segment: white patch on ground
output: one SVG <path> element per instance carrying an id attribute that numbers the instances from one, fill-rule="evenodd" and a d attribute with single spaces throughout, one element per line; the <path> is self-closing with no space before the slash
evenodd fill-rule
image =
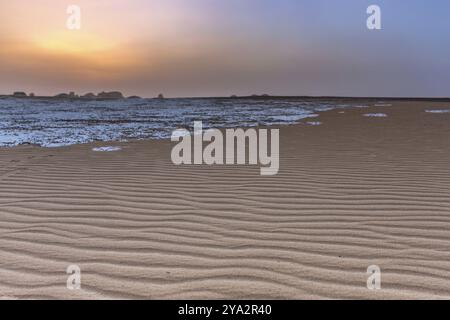
<path id="1" fill-rule="evenodd" d="M 378 104 L 373 105 L 376 107 L 391 107 L 392 105 L 393 104 L 389 104 L 380 103 Z"/>
<path id="2" fill-rule="evenodd" d="M 318 126 L 324 124 L 321 122 L 307 122 L 308 125 L 314 126 Z"/>
<path id="3" fill-rule="evenodd" d="M 355 106 L 355 108 L 368 108 L 371 106 L 363 105 L 359 105 Z"/>
<path id="4" fill-rule="evenodd" d="M 115 146 L 114 146 L 107 146 L 105 147 L 101 147 L 93 148 L 92 151 L 97 152 L 112 152 L 119 151 L 123 148 Z"/>
<path id="5" fill-rule="evenodd" d="M 301 120 L 307 118 L 314 118 L 319 117 L 319 114 L 315 114 L 310 112 L 304 112 L 303 114 L 291 115 L 282 115 L 272 116 L 271 119 L 272 120 L 274 124 L 293 123 L 297 123 Z"/>
<path id="6" fill-rule="evenodd" d="M 443 109 L 441 110 L 425 110 L 426 113 L 440 114 L 445 113 L 450 113 L 450 109 L 447 110 Z"/>
<path id="7" fill-rule="evenodd" d="M 174 131 L 173 132 L 171 138 L 174 139 L 178 139 L 182 137 L 189 136 L 192 134 L 186 129 L 178 129 Z"/>
<path id="8" fill-rule="evenodd" d="M 373 113 L 369 114 L 364 114 L 365 117 L 376 117 L 380 118 L 387 117 L 387 115 L 383 113 Z"/>

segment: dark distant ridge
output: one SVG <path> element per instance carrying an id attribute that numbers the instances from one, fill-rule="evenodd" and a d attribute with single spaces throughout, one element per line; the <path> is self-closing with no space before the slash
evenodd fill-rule
<path id="1" fill-rule="evenodd" d="M 282 100 L 289 100 L 322 101 L 329 100 L 342 102 L 349 101 L 355 101 L 362 102 L 366 101 L 370 102 L 393 101 L 411 101 L 450 102 L 450 97 L 362 97 L 340 96 L 286 96 L 264 95 L 259 95 L 241 96 L 234 95 L 226 97 L 227 96 L 195 97 L 184 97 L 170 98 L 173 99 L 203 99 L 238 100 L 275 100 L 273 99 Z"/>
<path id="2" fill-rule="evenodd" d="M 74 92 L 66 93 L 61 93 L 54 96 L 37 96 L 32 93 L 28 95 L 24 92 L 18 91 L 10 95 L 0 95 L 0 98 L 10 97 L 24 99 L 30 98 L 35 99 L 52 99 L 59 100 L 57 99 L 66 100 L 120 100 L 125 98 L 121 92 L 117 91 L 105 92 L 101 92 L 97 94 L 91 93 L 87 93 L 83 95 L 79 95 Z M 140 97 L 136 96 L 132 96 L 128 99 L 141 99 Z"/>
<path id="3" fill-rule="evenodd" d="M 291 99 L 304 100 L 327 100 L 344 101 L 348 100 L 359 101 L 380 101 L 384 100 L 388 101 L 429 101 L 450 102 L 450 97 L 389 97 L 377 96 L 373 97 L 353 96 L 287 96 L 265 95 L 257 95 L 241 96 L 234 95 L 227 97 L 223 96 L 223 97 L 217 96 L 219 97 L 181 97 L 177 99 L 245 99 L 250 99 L 269 100 L 274 99 L 287 100 Z"/>
<path id="4" fill-rule="evenodd" d="M 13 97 L 22 98 L 27 97 L 27 94 L 24 92 L 14 92 L 13 95 Z"/>
<path id="5" fill-rule="evenodd" d="M 100 99 L 110 99 L 117 100 L 124 99 L 124 97 L 122 93 L 117 91 L 112 91 L 114 92 L 102 92 L 97 95 L 97 98 Z"/>
<path id="6" fill-rule="evenodd" d="M 183 97 L 171 98 L 174 99 L 250 99 L 269 100 L 274 99 L 287 100 L 291 99 L 316 101 L 317 100 L 326 100 L 345 101 L 349 100 L 356 101 L 379 101 L 383 100 L 396 101 L 427 101 L 450 102 L 450 97 L 390 97 L 378 96 L 374 97 L 366 96 L 368 97 L 336 96 L 282 96 L 264 94 L 260 95 L 254 95 L 240 96 L 234 95 L 226 97 L 224 96 L 198 97 Z M 83 95 L 78 95 L 73 92 L 67 93 L 63 93 L 53 96 L 39 96 L 32 94 L 28 95 L 24 92 L 17 91 L 10 95 L 0 95 L 0 98 L 7 98 L 9 97 L 25 99 L 50 99 L 89 100 L 109 100 L 132 99 L 148 99 L 135 96 L 124 97 L 122 93 L 118 91 L 106 92 L 102 92 L 96 95 L 92 93 L 88 93 Z M 165 99 L 163 95 L 159 94 L 155 99 Z"/>
<path id="7" fill-rule="evenodd" d="M 256 99 L 254 98 L 263 99 L 287 99 L 324 100 L 328 99 L 333 100 L 388 100 L 395 101 L 395 100 L 399 101 L 403 100 L 408 101 L 421 101 L 419 100 L 428 101 L 432 100 L 441 101 L 450 101 L 450 97 L 381 97 L 383 96 L 377 97 L 368 97 L 336 96 L 281 96 L 259 95 L 253 95 L 251 96 L 242 96 L 237 98 L 244 99 Z"/>

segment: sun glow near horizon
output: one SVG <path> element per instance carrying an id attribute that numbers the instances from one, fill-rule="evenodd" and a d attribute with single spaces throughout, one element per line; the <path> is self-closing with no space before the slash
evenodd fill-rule
<path id="1" fill-rule="evenodd" d="M 77 32 L 63 31 L 56 33 L 49 33 L 42 36 L 34 36 L 26 40 L 19 43 L 12 43 L 6 48 L 0 49 L 0 55 L 6 55 L 12 68 L 15 67 L 26 66 L 30 71 L 35 70 L 45 79 L 46 75 L 54 72 L 65 73 L 66 79 L 79 78 L 81 82 L 83 76 L 91 80 L 97 79 L 103 82 L 107 77 L 111 80 L 115 73 L 122 73 L 122 77 L 128 71 L 138 67 L 139 59 L 130 49 L 119 42 L 84 32 Z"/>
<path id="2" fill-rule="evenodd" d="M 329 0 L 226 0 L 128 0 L 78 0 L 74 1 L 46 0 L 32 1 L 20 0 L 10 1 L 0 0 L 0 94 L 23 90 L 44 94 L 51 94 L 63 91 L 92 91 L 98 89 L 123 90 L 126 94 L 153 96 L 162 91 L 167 96 L 193 96 L 267 94 L 292 95 L 323 95 L 446 96 L 450 82 L 448 73 L 436 72 L 449 67 L 450 47 L 440 40 L 448 36 L 449 22 L 441 16 L 450 5 L 441 5 L 434 9 L 424 8 L 419 0 L 410 1 L 409 8 L 425 21 L 421 24 L 412 24 L 402 5 L 391 1 L 380 0 L 386 29 L 369 33 L 366 27 L 366 11 L 369 0 L 348 0 L 345 5 Z M 81 9 L 81 30 L 70 30 L 66 28 L 68 5 L 78 5 Z"/>
<path id="3" fill-rule="evenodd" d="M 11 4 L 1 3 L 2 17 L 7 10 L 15 16 L 9 15 L 2 20 L 4 28 L 0 29 L 0 62 L 0 71 L 1 91 L 24 90 L 37 91 L 44 94 L 53 94 L 67 89 L 85 91 L 95 90 L 95 88 L 114 88 L 119 89 L 122 85 L 117 83 L 149 64 L 139 47 L 140 40 L 137 31 L 130 28 L 123 28 L 115 12 L 109 13 L 102 9 L 106 4 L 102 1 L 79 1 L 84 9 L 82 13 L 83 24 L 81 30 L 69 30 L 66 26 L 66 21 L 69 15 L 66 11 L 67 7 L 55 1 L 45 1 L 30 4 L 20 0 Z M 116 1 L 110 1 L 113 8 Z"/>
<path id="4" fill-rule="evenodd" d="M 112 50 L 118 45 L 116 44 L 96 35 L 82 32 L 62 31 L 64 32 L 51 33 L 43 37 L 39 36 L 34 37 L 30 42 L 35 49 L 54 54 L 60 54 L 79 55 L 84 56 Z"/>

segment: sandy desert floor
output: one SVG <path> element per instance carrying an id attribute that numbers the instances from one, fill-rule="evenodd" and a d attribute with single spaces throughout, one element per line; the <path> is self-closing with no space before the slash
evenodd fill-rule
<path id="1" fill-rule="evenodd" d="M 59 298 L 63 299 L 144 298 L 156 299 L 199 298 L 263 298 L 286 299 L 334 298 L 365 299 L 450 298 L 450 113 L 426 113 L 424 109 L 450 109 L 450 103 L 424 102 L 392 102 L 392 106 L 326 111 L 313 121 L 323 122 L 318 126 L 306 125 L 306 118 L 301 124 L 281 128 L 280 173 L 276 176 L 259 176 L 259 166 L 174 166 L 170 159 L 172 143 L 168 141 L 137 141 L 125 143 L 100 143 L 51 149 L 28 146 L 0 149 L 0 298 Z M 367 290 L 367 267 L 378 264 L 382 272 L 382 290 Z M 68 290 L 66 268 L 74 263 L 81 268 L 81 290 Z M 121 145 L 123 150 L 115 152 L 92 152 L 93 146 Z M 386 113 L 386 118 L 364 117 L 364 113 Z"/>

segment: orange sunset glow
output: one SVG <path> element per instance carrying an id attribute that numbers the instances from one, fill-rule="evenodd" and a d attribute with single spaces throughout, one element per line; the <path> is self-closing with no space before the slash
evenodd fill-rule
<path id="1" fill-rule="evenodd" d="M 0 95 L 19 90 L 46 95 L 69 91 L 84 92 L 107 90 L 120 90 L 129 95 L 154 96 L 161 91 L 169 97 L 186 96 L 245 95 L 263 93 L 283 95 L 420 96 L 446 96 L 448 73 L 434 73 L 440 61 L 447 61 L 449 47 L 441 45 L 445 30 L 439 17 L 444 10 L 437 11 L 435 23 L 411 24 L 401 5 L 387 2 L 383 4 L 388 13 L 385 24 L 390 32 L 368 33 L 366 26 L 366 2 L 353 0 L 346 7 L 332 1 L 320 1 L 216 0 L 129 0 L 79 0 L 72 2 L 62 0 L 10 1 L 0 0 Z M 70 15 L 67 11 L 70 5 L 77 5 L 81 11 L 81 29 L 69 30 L 65 25 Z M 419 28 L 427 24 L 428 32 Z"/>
<path id="2" fill-rule="evenodd" d="M 166 4 L 149 5 L 139 1 L 127 3 L 120 1 L 78 1 L 77 5 L 82 8 L 82 27 L 79 31 L 66 29 L 66 21 L 69 15 L 66 11 L 68 4 L 64 1 L 16 1 L 12 3 L 1 2 L 1 18 L 3 27 L 0 31 L 0 52 L 2 80 L 2 90 L 6 91 L 21 87 L 25 90 L 37 91 L 50 94 L 66 90 L 98 90 L 115 88 L 130 87 L 129 82 L 140 82 L 144 78 L 157 81 L 162 68 L 166 70 L 164 58 L 176 58 L 178 46 L 183 46 L 183 41 L 179 41 L 176 45 L 168 44 L 164 38 L 175 32 L 173 27 L 182 17 Z M 137 85 L 136 92 L 146 91 Z"/>

